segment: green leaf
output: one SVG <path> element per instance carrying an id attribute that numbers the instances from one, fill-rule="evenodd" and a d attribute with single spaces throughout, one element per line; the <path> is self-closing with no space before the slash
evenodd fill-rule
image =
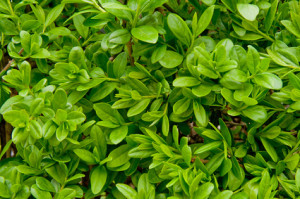
<path id="1" fill-rule="evenodd" d="M 167 45 L 163 45 L 159 47 L 154 50 L 151 56 L 151 63 L 153 64 L 160 60 L 164 57 L 165 54 L 167 49 Z"/>
<path id="2" fill-rule="evenodd" d="M 261 136 L 269 139 L 273 139 L 280 135 L 281 131 L 281 128 L 278 126 L 274 126 L 272 127 L 266 131 L 263 131 L 261 134 Z"/>
<path id="3" fill-rule="evenodd" d="M 246 34 L 246 30 L 243 28 L 237 25 L 236 26 L 233 22 L 232 26 L 235 32 L 238 36 L 242 37 Z"/>
<path id="4" fill-rule="evenodd" d="M 259 7 L 255 5 L 251 4 L 239 3 L 237 4 L 237 8 L 240 14 L 246 19 L 250 21 L 254 21 L 259 13 Z"/>
<path id="5" fill-rule="evenodd" d="M 180 77 L 176 78 L 173 82 L 173 86 L 176 87 L 191 87 L 199 85 L 201 82 L 197 79 L 193 77 Z"/>
<path id="6" fill-rule="evenodd" d="M 124 120 L 117 110 L 112 109 L 110 105 L 106 103 L 97 103 L 93 106 L 95 110 L 98 117 L 104 121 L 106 121 L 108 120 L 116 124 L 120 124 L 124 122 Z"/>
<path id="7" fill-rule="evenodd" d="M 267 113 L 265 109 L 261 106 L 251 106 L 253 107 L 248 107 L 242 111 L 243 114 L 253 120 L 260 123 L 265 121 L 267 118 Z"/>
<path id="8" fill-rule="evenodd" d="M 211 87 L 209 85 L 203 84 L 199 84 L 201 85 L 192 88 L 192 93 L 198 97 L 203 97 L 207 95 L 211 92 Z"/>
<path id="9" fill-rule="evenodd" d="M 290 66 L 299 67 L 299 63 L 297 59 L 293 54 L 288 51 L 284 49 L 282 49 L 275 51 L 271 50 L 268 46 L 267 51 L 269 55 L 275 63 L 282 66 L 286 66 L 288 67 Z"/>
<path id="10" fill-rule="evenodd" d="M 19 111 L 17 110 L 12 110 L 5 112 L 3 116 L 5 120 L 13 126 L 16 127 L 21 127 L 21 128 L 25 127 L 26 123 L 29 121 L 29 117 L 28 113 L 24 110 Z"/>
<path id="11" fill-rule="evenodd" d="M 178 115 L 185 113 L 188 109 L 191 103 L 191 99 L 185 97 L 185 98 L 179 100 L 174 104 L 173 108 L 173 112 Z"/>
<path id="12" fill-rule="evenodd" d="M 240 103 L 234 99 L 232 91 L 226 88 L 222 88 L 221 91 L 222 96 L 227 100 L 225 101 L 227 101 L 233 105 L 237 107 L 241 106 L 240 105 Z"/>
<path id="13" fill-rule="evenodd" d="M 9 149 L 11 144 L 12 144 L 12 140 L 9 140 L 5 145 L 1 151 L 1 146 L 0 148 L 1 152 L 0 155 L 0 159 L 2 159 L 2 158 L 8 149 Z"/>
<path id="14" fill-rule="evenodd" d="M 232 163 L 231 159 L 227 159 L 229 158 L 225 159 L 224 159 L 221 165 L 220 170 L 220 175 L 223 176 L 227 174 L 227 173 L 231 171 L 232 167 Z"/>
<path id="15" fill-rule="evenodd" d="M 208 151 L 212 151 L 212 150 L 216 149 L 221 146 L 223 142 L 221 141 L 214 141 L 206 144 L 204 144 L 197 149 L 194 153 L 195 154 L 200 154 Z"/>
<path id="16" fill-rule="evenodd" d="M 106 182 L 107 176 L 107 172 L 105 167 L 103 166 L 98 166 L 92 170 L 91 177 L 91 187 L 93 194 L 97 194 L 100 193 L 100 192 L 104 186 Z"/>
<path id="17" fill-rule="evenodd" d="M 111 82 L 103 82 L 98 86 L 93 88 L 90 92 L 90 98 L 89 98 L 91 102 L 96 102 L 101 100 L 108 96 L 110 94 L 117 88 L 118 84 L 119 83 Z"/>
<path id="18" fill-rule="evenodd" d="M 226 199 L 230 199 L 233 194 L 233 191 L 229 190 L 225 190 L 217 194 L 214 198 L 215 199 L 220 199 L 218 198 Z"/>
<path id="19" fill-rule="evenodd" d="M 106 9 L 109 12 L 119 18 L 124 19 L 131 21 L 132 21 L 132 10 L 128 8 L 129 7 L 118 2 L 108 2 L 106 3 L 102 3 L 102 7 Z"/>
<path id="20" fill-rule="evenodd" d="M 111 140 L 113 144 L 118 144 L 127 136 L 128 130 L 128 126 L 121 126 L 119 127 L 115 128 L 117 129 L 113 129 L 110 135 L 110 140 Z"/>
<path id="21" fill-rule="evenodd" d="M 31 120 L 30 123 L 30 133 L 35 139 L 39 139 L 42 138 L 42 128 L 40 124 L 35 120 Z"/>
<path id="22" fill-rule="evenodd" d="M 66 123 L 64 122 L 57 128 L 56 135 L 57 140 L 61 142 L 62 141 L 68 136 L 69 130 Z"/>
<path id="23" fill-rule="evenodd" d="M 162 123 L 162 131 L 163 135 L 167 137 L 169 132 L 169 120 L 167 115 L 166 114 L 163 116 Z"/>
<path id="24" fill-rule="evenodd" d="M 36 177 L 36 184 L 38 188 L 44 191 L 55 192 L 55 188 L 54 187 L 51 183 L 51 182 L 47 180 L 48 179 L 42 177 L 38 177 L 37 179 Z"/>
<path id="25" fill-rule="evenodd" d="M 69 188 L 65 188 L 61 190 L 58 195 L 57 199 L 73 198 L 74 198 L 76 194 L 76 190 Z"/>
<path id="26" fill-rule="evenodd" d="M 83 149 L 75 149 L 73 150 L 76 155 L 81 159 L 89 164 L 95 164 L 96 162 L 94 154 L 87 150 Z"/>
<path id="27" fill-rule="evenodd" d="M 143 112 L 148 106 L 151 100 L 152 99 L 144 99 L 140 101 L 129 109 L 127 113 L 127 116 L 130 117 L 137 115 Z"/>
<path id="28" fill-rule="evenodd" d="M 67 36 L 71 34 L 71 32 L 68 28 L 62 27 L 58 27 L 54 28 L 48 31 L 48 34 L 53 35 Z"/>
<path id="29" fill-rule="evenodd" d="M 282 20 L 281 22 L 285 27 L 285 28 L 297 37 L 300 38 L 300 32 L 299 28 L 296 27 L 291 21 L 287 20 Z"/>
<path id="30" fill-rule="evenodd" d="M 295 179 L 295 183 L 298 189 L 299 192 L 300 190 L 300 168 L 298 168 L 296 172 Z"/>
<path id="31" fill-rule="evenodd" d="M 118 30 L 117 30 L 111 33 L 109 37 L 109 42 L 119 44 L 124 44 L 128 43 L 131 38 L 131 36 L 127 29 L 120 29 Z"/>
<path id="32" fill-rule="evenodd" d="M 101 160 L 105 158 L 106 157 L 107 147 L 106 138 L 101 128 L 96 125 L 94 125 L 91 129 L 91 130 L 90 134 L 92 139 L 93 139 L 99 155 L 99 159 Z"/>
<path id="33" fill-rule="evenodd" d="M 278 1 L 273 1 L 273 2 L 267 13 L 267 14 L 264 20 L 265 30 L 268 31 L 269 31 L 269 30 L 271 27 L 273 23 L 276 12 L 277 11 Z"/>
<path id="34" fill-rule="evenodd" d="M 288 78 L 289 76 L 290 84 L 292 85 L 296 88 L 300 90 L 300 78 L 293 73 L 289 73 Z"/>
<path id="35" fill-rule="evenodd" d="M 232 141 L 231 134 L 228 128 L 224 122 L 221 118 L 219 118 L 220 130 L 226 141 L 229 146 L 233 145 L 232 144 Z"/>
<path id="36" fill-rule="evenodd" d="M 193 34 L 196 36 L 200 35 L 208 26 L 210 24 L 214 11 L 214 5 L 212 5 L 203 12 L 198 22 L 196 32 Z"/>
<path id="37" fill-rule="evenodd" d="M 181 187 L 185 194 L 189 196 L 189 185 L 184 178 L 184 176 L 182 175 L 184 175 L 182 171 L 179 171 L 179 179 Z"/>
<path id="38" fill-rule="evenodd" d="M 110 153 L 108 157 L 109 158 L 111 158 L 111 161 L 107 162 L 107 167 L 112 168 L 119 167 L 127 163 L 130 159 L 130 157 L 128 155 L 128 151 L 130 150 L 130 146 L 126 145 L 122 145 L 112 151 Z"/>
<path id="39" fill-rule="evenodd" d="M 197 196 L 197 199 L 205 199 L 209 197 L 214 188 L 214 184 L 210 182 L 205 182 L 207 183 L 202 184 L 197 190 L 194 195 Z"/>
<path id="40" fill-rule="evenodd" d="M 255 48 L 249 45 L 248 47 L 247 58 L 247 64 L 249 71 L 253 74 L 255 74 L 257 70 L 258 69 L 256 69 L 259 64 L 260 60 L 260 58 L 259 54 Z"/>
<path id="41" fill-rule="evenodd" d="M 0 24 L 0 32 L 5 34 L 6 35 L 19 35 L 19 33 L 17 29 L 17 26 L 11 21 L 3 17 L 1 17 Z"/>
<path id="42" fill-rule="evenodd" d="M 262 173 L 262 178 L 259 184 L 258 197 L 258 199 L 264 199 L 267 194 L 268 191 L 271 185 L 270 183 L 271 183 L 270 179 L 270 175 L 267 169 L 265 169 Z"/>
<path id="43" fill-rule="evenodd" d="M 113 67 L 114 75 L 118 78 L 119 78 L 124 74 L 127 64 L 127 53 L 125 52 L 123 52 L 119 54 L 115 59 L 113 63 Z"/>
<path id="44" fill-rule="evenodd" d="M 207 168 L 210 174 L 214 173 L 221 165 L 224 159 L 224 154 L 222 151 L 221 153 L 215 154 L 206 165 Z"/>
<path id="45" fill-rule="evenodd" d="M 128 185 L 126 184 L 118 183 L 116 186 L 121 193 L 127 198 L 131 198 L 133 199 L 137 197 L 137 192 L 132 188 Z"/>
<path id="46" fill-rule="evenodd" d="M 11 198 L 11 194 L 9 189 L 7 185 L 3 182 L 0 182 L 0 196 L 6 198 Z"/>
<path id="47" fill-rule="evenodd" d="M 192 157 L 192 153 L 191 149 L 188 145 L 184 145 L 182 148 L 181 152 L 184 160 L 187 165 L 190 165 Z"/>
<path id="48" fill-rule="evenodd" d="M 181 17 L 175 14 L 172 13 L 168 15 L 167 20 L 168 25 L 173 34 L 175 35 L 177 39 L 187 46 L 190 46 L 190 44 L 192 40 L 192 34 L 190 30 L 185 21 L 183 21 Z"/>
<path id="49" fill-rule="evenodd" d="M 31 194 L 37 199 L 52 199 L 52 197 L 50 193 L 46 191 L 44 191 L 38 188 L 37 185 L 33 184 L 35 185 L 32 185 L 31 190 Z"/>
<path id="50" fill-rule="evenodd" d="M 89 27 L 83 25 L 84 20 L 85 22 L 85 17 L 82 16 L 82 15 L 78 15 L 73 18 L 74 25 L 76 29 L 81 36 L 86 39 L 88 36 L 89 31 Z"/>
<path id="51" fill-rule="evenodd" d="M 230 35 L 241 40 L 250 41 L 254 41 L 259 40 L 263 38 L 263 36 L 259 34 L 250 32 L 245 34 L 246 35 L 241 36 L 237 36 L 239 35 L 233 33 L 232 31 Z"/>
<path id="52" fill-rule="evenodd" d="M 218 76 L 215 71 L 211 68 L 205 66 L 201 64 L 199 64 L 197 70 L 198 68 L 198 72 L 205 76 L 206 76 L 212 79 L 217 79 L 218 77 Z"/>
<path id="53" fill-rule="evenodd" d="M 77 125 L 78 125 L 84 122 L 86 118 L 86 116 L 82 113 L 78 111 L 71 111 L 73 112 L 69 112 L 67 116 L 67 120 L 70 121 L 71 121 Z"/>
<path id="54" fill-rule="evenodd" d="M 59 16 L 64 8 L 64 4 L 60 4 L 58 5 L 52 9 L 51 9 L 46 18 L 44 26 L 44 29 L 54 22 Z"/>
<path id="55" fill-rule="evenodd" d="M 257 74 L 254 78 L 255 82 L 259 85 L 266 88 L 271 89 L 281 89 L 282 87 L 282 80 L 277 76 L 271 73 L 265 72 L 263 73 Z"/>
<path id="56" fill-rule="evenodd" d="M 206 111 L 202 105 L 196 100 L 193 101 L 193 106 L 195 117 L 197 121 L 202 127 L 206 127 L 208 123 L 208 119 L 207 116 Z"/>
<path id="57" fill-rule="evenodd" d="M 158 38 L 158 32 L 153 26 L 145 25 L 144 26 L 140 26 L 131 30 L 131 34 L 136 38 L 139 40 L 149 43 L 153 43 L 153 44 L 157 42 Z"/>
<path id="58" fill-rule="evenodd" d="M 266 139 L 261 137 L 261 140 L 264 147 L 274 162 L 278 162 L 278 156 L 275 149 L 274 148 L 270 142 Z"/>
<path id="59" fill-rule="evenodd" d="M 53 108 L 56 109 L 64 109 L 66 105 L 67 101 L 67 96 L 66 92 L 62 89 L 57 89 L 53 97 L 52 104 Z"/>
<path id="60" fill-rule="evenodd" d="M 165 53 L 163 58 L 159 60 L 159 62 L 163 67 L 168 68 L 175 68 L 175 67 L 180 65 L 181 64 L 183 60 L 183 56 L 182 55 L 178 53 L 173 51 L 167 50 Z"/>
<path id="61" fill-rule="evenodd" d="M 21 31 L 20 34 L 21 44 L 24 50 L 24 52 L 27 52 L 25 53 L 30 54 L 31 44 L 31 38 L 30 34 L 26 31 Z"/>
<path id="62" fill-rule="evenodd" d="M 230 0 L 221 0 L 224 5 L 232 12 L 234 13 L 236 10 L 236 1 Z"/>

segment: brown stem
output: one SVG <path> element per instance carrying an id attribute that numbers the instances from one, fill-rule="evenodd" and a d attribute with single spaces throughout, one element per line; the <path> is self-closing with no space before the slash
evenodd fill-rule
<path id="1" fill-rule="evenodd" d="M 5 123 L 5 144 L 9 142 L 11 138 L 12 127 L 9 123 Z M 6 158 L 12 157 L 11 156 L 11 152 L 12 146 L 10 146 L 8 150 L 6 152 Z"/>
<path id="2" fill-rule="evenodd" d="M 235 126 L 248 126 L 246 124 L 242 122 L 242 123 L 228 122 L 224 122 L 227 124 L 229 124 Z"/>
<path id="3" fill-rule="evenodd" d="M 134 58 L 132 56 L 132 43 L 130 40 L 127 44 L 128 54 L 129 52 L 130 62 L 131 66 L 134 66 Z"/>
<path id="4" fill-rule="evenodd" d="M 5 67 L 4 67 L 0 73 L 1 74 L 2 74 L 8 70 L 11 66 L 14 61 L 14 59 L 12 59 L 12 61 L 11 59 Z M 22 48 L 19 52 L 18 54 L 21 55 L 23 53 L 24 49 Z"/>
<path id="5" fill-rule="evenodd" d="M 200 159 L 200 161 L 204 164 L 208 163 L 210 161 L 205 159 Z M 192 163 L 195 161 L 196 157 L 193 157 L 191 160 Z"/>

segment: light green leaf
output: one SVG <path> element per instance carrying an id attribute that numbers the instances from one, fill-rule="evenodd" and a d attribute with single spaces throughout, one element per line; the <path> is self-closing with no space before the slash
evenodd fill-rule
<path id="1" fill-rule="evenodd" d="M 113 144 L 118 144 L 127 136 L 128 130 L 128 126 L 122 126 L 118 127 L 112 130 L 111 134 L 110 135 L 110 140 L 111 140 Z"/>
<path id="2" fill-rule="evenodd" d="M 52 199 L 52 197 L 50 193 L 46 191 L 44 191 L 38 188 L 36 184 L 34 184 L 33 186 L 32 184 L 31 190 L 31 194 L 37 199 Z"/>
<path id="3" fill-rule="evenodd" d="M 85 22 L 85 17 L 82 16 L 82 15 L 78 15 L 73 18 L 74 25 L 76 29 L 81 36 L 86 39 L 88 36 L 89 31 L 89 27 L 83 25 L 84 20 Z"/>
<path id="4" fill-rule="evenodd" d="M 47 180 L 48 179 L 42 177 L 38 177 L 37 179 L 36 177 L 36 184 L 38 188 L 44 191 L 55 192 L 55 188 L 54 187 L 51 183 L 51 182 Z"/>
<path id="5" fill-rule="evenodd" d="M 176 87 L 191 87 L 199 85 L 201 82 L 197 79 L 193 77 L 180 77 L 176 78 L 173 82 L 173 86 Z"/>
<path id="6" fill-rule="evenodd" d="M 173 34 L 175 35 L 177 39 L 187 46 L 189 46 L 192 40 L 192 34 L 190 30 L 185 21 L 183 21 L 181 17 L 175 14 L 172 13 L 168 15 L 167 20 L 168 25 Z"/>
<path id="7" fill-rule="evenodd" d="M 52 9 L 51 9 L 46 18 L 44 26 L 44 29 L 54 22 L 59 16 L 64 8 L 64 4 L 63 3 L 58 5 L 57 6 Z"/>
<path id="8" fill-rule="evenodd" d="M 182 63 L 183 59 L 183 56 L 182 55 L 178 53 L 173 51 L 167 50 L 165 53 L 163 58 L 159 60 L 159 62 L 163 67 L 168 68 L 174 68 Z"/>
<path id="9" fill-rule="evenodd" d="M 243 110 L 242 112 L 244 115 L 257 122 L 264 122 L 267 118 L 267 113 L 265 109 L 261 106 L 251 106 L 253 107 L 249 107 Z"/>
<path id="10" fill-rule="evenodd" d="M 131 30 L 131 34 L 136 38 L 139 40 L 149 43 L 153 43 L 153 44 L 157 42 L 158 38 L 158 32 L 153 26 L 145 25 L 144 26 L 140 26 Z"/>
<path id="11" fill-rule="evenodd" d="M 127 116 L 130 117 L 137 115 L 144 111 L 148 106 L 151 100 L 152 99 L 144 99 L 140 101 L 129 109 L 127 113 Z"/>
<path id="12" fill-rule="evenodd" d="M 208 119 L 207 116 L 206 111 L 202 105 L 196 100 L 194 100 L 193 103 L 194 114 L 197 121 L 202 127 L 206 127 L 208 123 Z"/>
<path id="13" fill-rule="evenodd" d="M 128 185 L 126 184 L 118 183 L 116 186 L 118 189 L 126 198 L 135 199 L 137 195 L 137 192 L 132 188 Z"/>
<path id="14" fill-rule="evenodd" d="M 119 78 L 124 74 L 127 64 L 127 53 L 125 52 L 123 52 L 119 54 L 115 59 L 113 63 L 113 67 L 114 75 L 118 78 Z"/>
<path id="15" fill-rule="evenodd" d="M 212 5 L 203 12 L 198 22 L 197 28 L 195 33 L 193 34 L 196 36 L 200 35 L 208 26 L 210 24 L 214 11 L 214 5 Z"/>
<path id="16" fill-rule="evenodd" d="M 212 151 L 212 150 L 216 149 L 221 146 L 223 142 L 221 141 L 212 141 L 214 142 L 206 143 L 205 143 L 197 149 L 194 153 L 195 154 L 200 154 L 208 151 Z"/>
<path id="17" fill-rule="evenodd" d="M 97 194 L 100 193 L 100 192 L 104 186 L 106 182 L 107 176 L 107 172 L 105 167 L 103 166 L 98 166 L 92 170 L 91 177 L 91 187 L 93 194 Z"/>
<path id="18" fill-rule="evenodd" d="M 278 162 L 278 157 L 277 153 L 275 149 L 270 142 L 266 139 L 261 137 L 261 140 L 264 147 L 268 153 L 271 157 L 274 162 Z"/>
<path id="19" fill-rule="evenodd" d="M 237 6 L 237 8 L 240 14 L 246 19 L 250 21 L 254 21 L 259 13 L 259 7 L 253 4 L 238 3 Z"/>
<path id="20" fill-rule="evenodd" d="M 167 49 L 167 45 L 163 45 L 159 47 L 154 50 L 151 56 L 151 63 L 155 64 L 153 63 L 155 63 L 164 57 L 165 54 Z"/>
<path id="21" fill-rule="evenodd" d="M 255 82 L 259 85 L 269 89 L 281 89 L 282 87 L 282 80 L 277 76 L 273 74 L 268 72 L 264 72 L 259 74 L 254 77 Z"/>
<path id="22" fill-rule="evenodd" d="M 94 154 L 87 150 L 83 149 L 75 149 L 73 150 L 76 155 L 81 159 L 89 164 L 95 164 L 96 162 L 94 155 Z"/>

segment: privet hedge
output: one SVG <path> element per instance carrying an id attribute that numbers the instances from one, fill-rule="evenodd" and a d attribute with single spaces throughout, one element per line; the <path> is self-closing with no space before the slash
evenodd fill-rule
<path id="1" fill-rule="evenodd" d="M 0 24 L 1 96 L 0 100 L 3 119 L 1 128 L 0 197 L 19 199 L 33 198 L 44 199 L 86 198 L 129 199 L 245 199 L 300 198 L 300 167 L 299 156 L 300 134 L 300 6 L 299 1 L 257 0 L 188 0 L 62 0 L 0 0 Z"/>

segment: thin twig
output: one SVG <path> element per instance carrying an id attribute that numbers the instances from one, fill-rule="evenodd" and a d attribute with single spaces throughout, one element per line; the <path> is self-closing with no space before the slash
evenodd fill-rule
<path id="1" fill-rule="evenodd" d="M 12 64 L 15 60 L 13 58 L 12 61 L 11 59 L 5 67 L 4 67 L 0 73 L 1 74 L 2 74 L 8 70 L 11 66 Z M 23 53 L 24 49 L 22 48 L 19 52 L 18 54 L 21 55 Z"/>

